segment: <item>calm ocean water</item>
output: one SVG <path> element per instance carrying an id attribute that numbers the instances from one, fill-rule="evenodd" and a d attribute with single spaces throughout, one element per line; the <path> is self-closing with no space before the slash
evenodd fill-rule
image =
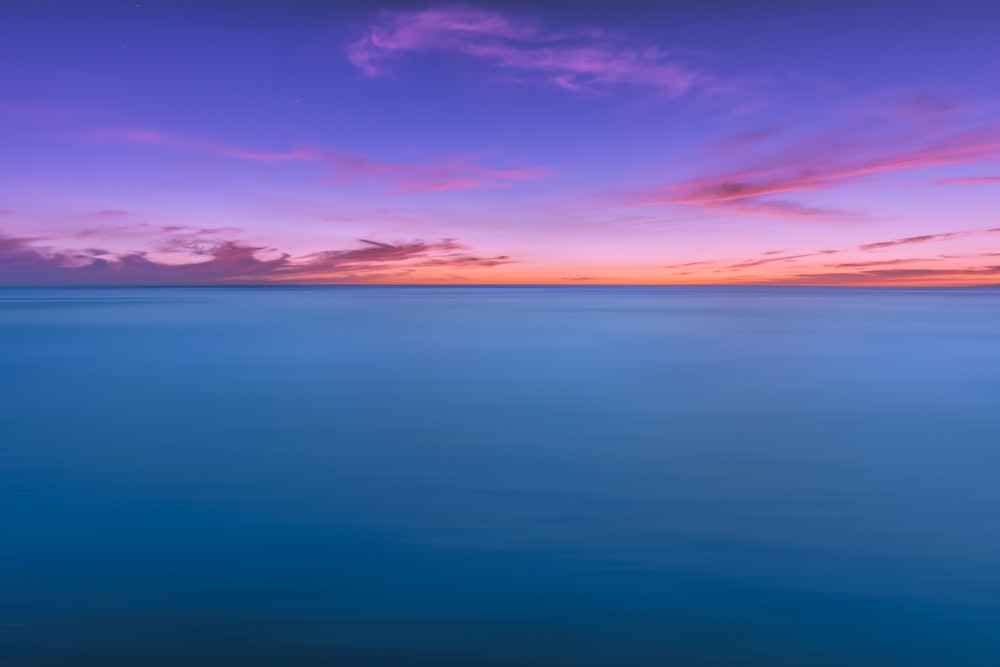
<path id="1" fill-rule="evenodd" d="M 0 289 L 0 364 L 5 514 L 2 542 L 7 618 L 2 631 L 15 665 L 77 667 L 739 666 L 996 667 L 1000 662 L 1000 290 L 725 288 L 504 288 L 285 287 L 266 288 Z"/>

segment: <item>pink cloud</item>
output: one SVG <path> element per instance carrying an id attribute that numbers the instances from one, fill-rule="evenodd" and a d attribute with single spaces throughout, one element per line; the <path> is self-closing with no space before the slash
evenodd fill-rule
<path id="1" fill-rule="evenodd" d="M 406 215 L 395 214 L 386 209 L 377 207 L 360 213 L 333 215 L 327 215 L 321 216 L 321 219 L 332 222 L 369 222 L 374 221 L 396 223 L 418 223 L 422 222 L 419 218 Z"/>
<path id="2" fill-rule="evenodd" d="M 1000 233 L 1000 228 L 947 232 L 909 237 L 889 241 L 875 242 L 844 249 L 828 249 L 791 255 L 782 255 L 780 251 L 767 251 L 758 256 L 735 261 L 718 259 L 674 264 L 661 267 L 667 269 L 692 269 L 675 275 L 684 275 L 709 270 L 713 273 L 730 273 L 777 263 L 790 263 L 799 264 L 798 260 L 853 252 L 857 250 L 871 251 L 931 242 L 935 242 Z M 936 258 L 896 258 L 884 260 L 860 261 L 848 261 L 822 265 L 828 268 L 841 269 L 859 269 L 854 273 L 843 272 L 815 274 L 790 274 L 788 284 L 796 284 L 805 275 L 807 279 L 817 276 L 842 278 L 846 276 L 855 276 L 857 280 L 871 280 L 882 275 L 889 276 L 888 269 L 876 269 L 881 266 L 918 262 L 937 262 L 943 259 L 994 257 L 1000 253 L 978 253 L 973 255 L 940 255 Z M 977 269 L 927 269 L 929 277 L 936 271 L 943 276 L 947 271 L 976 273 Z M 776 278 L 765 282 L 783 283 L 784 278 Z"/>
<path id="3" fill-rule="evenodd" d="M 964 286 L 996 284 L 993 281 L 1000 277 L 1000 266 L 992 266 L 956 268 L 873 269 L 869 269 L 853 272 L 816 272 L 784 277 L 766 282 L 794 285 L 886 285 L 921 285 Z"/>
<path id="4" fill-rule="evenodd" d="M 903 258 L 899 259 L 885 260 L 863 262 L 849 262 L 837 263 L 829 265 L 832 268 L 858 268 L 865 269 L 876 266 L 896 265 L 901 264 L 919 262 L 930 262 L 941 261 L 937 258 Z"/>
<path id="5" fill-rule="evenodd" d="M 688 268 L 700 266 L 705 266 L 710 265 L 716 263 L 713 261 L 708 260 L 704 261 L 697 261 L 682 263 L 666 265 L 660 268 L 673 269 Z"/>
<path id="6" fill-rule="evenodd" d="M 983 185 L 1000 184 L 1000 176 L 985 176 L 983 177 L 969 177 L 946 179 L 937 182 L 937 184 L 944 185 Z"/>
<path id="7" fill-rule="evenodd" d="M 534 180 L 548 175 L 549 171 L 541 167 L 494 167 L 477 164 L 467 155 L 452 156 L 444 160 L 413 164 L 383 163 L 350 151 L 320 147 L 301 146 L 292 151 L 278 152 L 252 151 L 217 143 L 190 139 L 154 130 L 131 128 L 110 128 L 91 133 L 94 138 L 141 145 L 212 154 L 230 158 L 263 162 L 309 162 L 319 164 L 328 169 L 330 174 L 323 182 L 334 183 L 363 179 L 387 181 L 403 193 L 432 192 L 450 190 L 466 190 L 505 186 L 520 181 Z"/>
<path id="8" fill-rule="evenodd" d="M 822 250 L 817 252 L 794 255 L 770 257 L 762 259 L 756 258 L 742 261 L 723 268 L 734 270 L 740 270 L 778 262 L 785 262 L 805 258 L 839 253 L 839 250 Z"/>
<path id="9" fill-rule="evenodd" d="M 509 256 L 483 257 L 470 252 L 469 248 L 453 239 L 430 242 L 389 243 L 360 239 L 360 247 L 343 250 L 328 250 L 297 257 L 274 248 L 246 244 L 238 240 L 220 239 L 193 243 L 190 237 L 181 237 L 171 250 L 184 252 L 196 261 L 171 263 L 155 260 L 145 250 L 116 254 L 101 249 L 57 250 L 38 245 L 39 239 L 0 235 L 0 284 L 17 285 L 53 284 L 84 285 L 118 284 L 123 285 L 298 283 L 369 282 L 398 276 L 402 277 L 423 269 L 456 267 L 469 268 L 487 268 L 514 262 Z"/>
<path id="10" fill-rule="evenodd" d="M 354 153 L 334 150 L 323 150 L 316 153 L 316 159 L 326 165 L 332 172 L 326 182 L 335 183 L 356 179 L 373 178 L 383 178 L 392 181 L 400 191 L 408 193 L 477 189 L 508 184 L 518 181 L 530 181 L 546 176 L 549 171 L 540 167 L 497 168 L 477 165 L 467 156 L 456 156 L 441 162 L 432 162 L 417 164 L 401 164 L 379 163 Z"/>
<path id="11" fill-rule="evenodd" d="M 408 54 L 449 53 L 472 57 L 507 75 L 575 91 L 597 90 L 615 85 L 632 85 L 652 88 L 673 96 L 678 96 L 709 84 L 709 78 L 704 74 L 673 59 L 669 53 L 652 46 L 637 46 L 622 36 L 599 29 L 585 28 L 566 31 L 547 30 L 536 24 L 499 11 L 463 6 L 450 6 L 408 11 L 383 11 L 361 36 L 345 48 L 348 60 L 370 78 L 385 74 L 390 62 Z"/>
<path id="12" fill-rule="evenodd" d="M 797 138 L 770 131 L 755 135 L 751 141 L 744 135 L 712 147 L 719 154 L 742 156 L 745 166 L 719 174 L 677 182 L 624 198 L 629 204 L 640 206 L 680 205 L 771 216 L 845 215 L 845 212 L 813 207 L 775 197 L 797 193 L 831 189 L 890 172 L 962 164 L 983 163 L 1000 160 L 1000 124 L 994 120 L 971 122 L 951 105 L 929 105 L 925 99 L 918 98 L 910 103 L 876 111 L 863 120 Z"/>
<path id="13" fill-rule="evenodd" d="M 937 241 L 943 241 L 995 233 L 1000 233 L 1000 228 L 993 229 L 961 231 L 922 235 L 908 237 L 887 241 L 871 243 L 858 246 L 860 250 L 868 251 L 889 248 L 903 245 L 907 245 Z"/>
<path id="14" fill-rule="evenodd" d="M 132 224 L 106 224 L 96 227 L 90 227 L 78 230 L 73 234 L 77 238 L 120 239 L 131 238 L 141 239 L 160 238 L 168 234 L 170 239 L 195 238 L 223 234 L 229 235 L 238 234 L 244 230 L 238 227 L 197 228 L 181 225 L 156 225 L 145 223 L 136 223 Z"/>

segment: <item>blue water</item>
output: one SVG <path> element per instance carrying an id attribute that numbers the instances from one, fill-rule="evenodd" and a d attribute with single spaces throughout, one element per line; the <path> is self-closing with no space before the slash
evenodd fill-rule
<path id="1" fill-rule="evenodd" d="M 901 290 L 758 288 L 507 288 L 284 287 L 266 288 L 0 289 L 0 425 L 4 441 L 4 588 L 10 593 L 3 630 L 13 664 L 68 667 L 569 666 L 991 666 L 1000 665 L 1000 290 Z"/>

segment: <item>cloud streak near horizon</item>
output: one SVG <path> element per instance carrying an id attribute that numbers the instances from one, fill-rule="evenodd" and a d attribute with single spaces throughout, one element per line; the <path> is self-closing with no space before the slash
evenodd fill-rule
<path id="1" fill-rule="evenodd" d="M 763 284 L 876 284 L 880 276 L 890 282 L 922 276 L 938 278 L 959 277 L 974 279 L 991 273 L 991 266 L 974 265 L 961 267 L 935 268 L 884 269 L 879 267 L 910 264 L 935 264 L 960 257 L 941 254 L 934 257 L 903 257 L 887 259 L 862 259 L 832 262 L 814 261 L 806 264 L 815 272 L 803 272 L 802 260 L 852 254 L 856 256 L 879 251 L 888 251 L 913 245 L 987 237 L 1000 233 L 999 228 L 929 234 L 862 244 L 851 248 L 829 249 L 790 255 L 768 250 L 759 256 L 737 260 L 716 260 L 667 265 L 662 268 L 679 277 L 693 274 L 722 276 L 718 281 L 729 282 L 728 276 L 753 276 L 753 280 Z M 1000 256 L 1000 252 L 980 253 L 960 256 L 964 259 L 982 260 L 988 257 Z M 769 267 L 770 273 L 746 272 L 764 266 Z M 830 280 L 822 282 L 823 276 Z M 848 280 L 843 276 L 854 276 Z"/>
<path id="2" fill-rule="evenodd" d="M 468 247 L 452 239 L 431 242 L 415 241 L 395 244 L 359 238 L 359 247 L 336 250 L 324 250 L 296 257 L 268 246 L 255 246 L 239 240 L 216 239 L 195 234 L 173 237 L 155 249 L 163 253 L 182 254 L 183 261 L 170 262 L 155 258 L 147 251 L 114 253 L 99 249 L 55 250 L 40 245 L 37 239 L 0 235 L 0 284 L 43 285 L 102 285 L 113 284 L 158 285 L 373 282 L 418 275 L 432 281 L 436 278 L 434 270 L 444 268 L 489 268 L 514 262 L 509 256 L 481 256 L 471 253 Z"/>

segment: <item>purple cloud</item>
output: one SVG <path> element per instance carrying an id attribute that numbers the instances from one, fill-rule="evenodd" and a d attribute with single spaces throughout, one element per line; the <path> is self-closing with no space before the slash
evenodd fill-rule
<path id="1" fill-rule="evenodd" d="M 1000 276 L 1000 266 L 989 266 L 969 268 L 947 268 L 935 269 L 931 268 L 899 269 L 875 269 L 852 272 L 817 272 L 784 277 L 770 282 L 794 285 L 891 285 L 936 284 L 944 286 L 959 286 L 984 285 L 983 279 L 989 280 Z"/>
<path id="2" fill-rule="evenodd" d="M 853 252 L 857 250 L 870 251 L 930 242 L 943 241 L 1000 233 L 1000 227 L 991 229 L 969 230 L 923 235 L 861 245 L 846 249 L 828 249 L 791 255 L 781 255 L 782 251 L 767 251 L 758 256 L 744 259 L 735 262 L 720 260 L 697 261 L 663 266 L 664 269 L 710 269 L 714 273 L 730 273 L 775 263 L 795 262 L 802 259 Z M 871 280 L 881 277 L 903 276 L 902 271 L 918 271 L 918 269 L 879 269 L 875 267 L 918 262 L 938 262 L 944 259 L 977 258 L 1000 256 L 1000 253 L 987 252 L 968 255 L 939 255 L 935 258 L 901 258 L 867 261 L 847 261 L 822 265 L 832 269 L 858 269 L 855 273 L 842 272 L 789 275 L 787 284 L 796 284 L 802 279 L 809 281 L 815 276 L 837 278 L 852 277 L 850 282 L 856 280 Z M 975 268 L 963 269 L 919 269 L 929 276 L 967 273 L 972 277 L 984 271 Z M 699 271 L 692 270 L 674 274 L 687 275 Z M 774 282 L 786 281 L 784 276 Z"/>
<path id="3" fill-rule="evenodd" d="M 157 260 L 144 251 L 115 254 L 101 249 L 55 250 L 39 245 L 39 239 L 0 235 L 0 285 L 149 285 L 372 282 L 401 277 L 420 270 L 452 267 L 473 268 L 490 268 L 515 261 L 508 256 L 484 257 L 471 253 L 466 246 L 452 239 L 433 242 L 416 241 L 395 244 L 361 239 L 361 247 L 343 250 L 328 250 L 297 257 L 265 246 L 253 246 L 237 240 L 206 241 L 194 244 L 187 238 L 182 238 L 172 247 L 157 249 L 163 252 L 186 251 L 187 263 L 169 263 Z"/>
<path id="4" fill-rule="evenodd" d="M 156 225 L 147 223 L 117 224 L 107 223 L 99 226 L 83 228 L 73 233 L 74 238 L 111 240 L 132 239 L 143 240 L 147 242 L 151 239 L 160 244 L 156 248 L 161 251 L 169 251 L 170 246 L 184 247 L 185 244 L 192 244 L 205 240 L 205 237 L 231 236 L 242 233 L 244 230 L 238 227 L 198 228 L 181 225 Z M 109 216 L 113 219 L 119 216 Z M 166 235 L 166 241 L 162 240 Z"/>
<path id="5" fill-rule="evenodd" d="M 331 222 L 369 222 L 373 221 L 397 223 L 420 223 L 423 221 L 416 217 L 393 213 L 385 208 L 375 207 L 363 213 L 332 215 L 322 215 L 320 219 Z"/>
<path id="6" fill-rule="evenodd" d="M 984 176 L 982 177 L 967 177 L 947 179 L 938 181 L 937 184 L 942 185 L 989 185 L 1000 184 L 1000 176 Z"/>
<path id="7" fill-rule="evenodd" d="M 858 246 L 860 250 L 868 251 L 889 248 L 904 245 L 923 243 L 934 241 L 942 241 L 994 233 L 1000 233 L 1000 228 L 993 229 L 961 231 L 922 235 L 909 237 L 887 241 L 865 244 Z"/>
<path id="8" fill-rule="evenodd" d="M 517 181 L 535 180 L 548 174 L 548 170 L 538 167 L 496 168 L 473 164 L 469 156 L 456 156 L 444 161 L 411 165 L 401 164 L 379 163 L 357 154 L 345 151 L 325 150 L 316 152 L 315 159 L 324 163 L 332 172 L 326 182 L 335 183 L 362 178 L 384 178 L 393 181 L 399 190 L 408 193 L 477 189 L 508 184 Z"/>
<path id="9" fill-rule="evenodd" d="M 626 197 L 626 202 L 639 206 L 679 205 L 770 216 L 844 215 L 845 212 L 813 207 L 775 197 L 789 194 L 830 189 L 891 172 L 963 164 L 982 163 L 1000 160 L 1000 124 L 991 118 L 972 123 L 953 105 L 931 103 L 925 98 L 916 98 L 907 103 L 870 112 L 866 118 L 821 132 L 795 137 L 770 131 L 736 137 L 727 142 L 713 142 L 713 152 L 723 156 L 740 155 L 747 164 L 735 170 L 665 185 L 650 191 Z"/>
<path id="10" fill-rule="evenodd" d="M 928 262 L 941 261 L 937 258 L 921 258 L 906 258 L 887 260 L 883 260 L 864 262 L 845 262 L 832 264 L 828 265 L 832 268 L 868 268 L 876 266 L 896 265 L 900 264 L 916 262 Z"/>
<path id="11" fill-rule="evenodd" d="M 638 46 L 623 36 L 599 29 L 583 28 L 566 31 L 547 30 L 533 23 L 499 11 L 463 6 L 449 6 L 410 11 L 383 11 L 346 50 L 348 60 L 370 78 L 386 74 L 390 62 L 411 54 L 446 53 L 472 57 L 509 76 L 574 91 L 593 91 L 617 85 L 634 85 L 655 89 L 672 96 L 682 95 L 710 83 L 706 75 L 673 59 L 667 52 L 652 46 Z"/>
<path id="12" fill-rule="evenodd" d="M 841 251 L 835 250 L 823 250 L 816 252 L 785 256 L 770 257 L 762 259 L 756 258 L 742 261 L 723 268 L 735 270 L 740 270 L 773 263 L 791 261 L 799 259 L 824 255 L 836 254 Z"/>
<path id="13" fill-rule="evenodd" d="M 324 166 L 330 171 L 325 183 L 335 183 L 363 179 L 388 181 L 403 193 L 432 192 L 450 190 L 466 190 L 505 186 L 520 181 L 534 180 L 548 175 L 549 171 L 541 167 L 494 167 L 476 164 L 470 155 L 451 156 L 444 160 L 413 164 L 384 163 L 350 151 L 312 146 L 301 146 L 292 151 L 276 152 L 251 151 L 219 143 L 191 139 L 159 131 L 139 128 L 111 128 L 92 132 L 91 136 L 97 139 L 194 152 L 207 153 L 235 159 L 263 162 L 313 162 Z"/>
<path id="14" fill-rule="evenodd" d="M 682 263 L 665 265 L 660 268 L 670 269 L 691 268 L 691 267 L 704 266 L 710 265 L 716 262 L 711 260 L 704 261 L 697 261 Z"/>

